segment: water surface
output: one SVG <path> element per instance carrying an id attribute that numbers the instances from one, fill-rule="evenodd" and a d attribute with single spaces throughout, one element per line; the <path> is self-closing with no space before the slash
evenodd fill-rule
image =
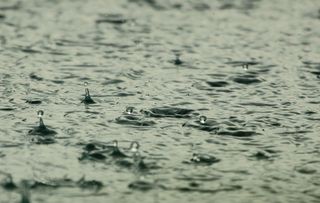
<path id="1" fill-rule="evenodd" d="M 5 0 L 0 2 L 0 125 L 0 202 L 20 202 L 24 199 L 34 202 L 173 202 L 315 202 L 320 201 L 320 123 L 320 57 L 320 13 L 320 2 L 316 0 L 251 1 L 215 0 L 191 1 L 173 0 L 121 0 L 65 1 L 59 0 L 37 1 L 13 1 Z M 48 138 L 46 133 L 28 133 L 38 125 L 37 110 L 44 110 L 43 120 L 47 128 L 56 132 Z M 112 153 L 114 140 L 118 140 L 118 148 L 127 156 L 116 156 Z M 132 141 L 140 142 L 139 155 L 128 149 Z M 89 89 L 91 98 L 95 103 L 84 104 L 85 87 Z M 206 116 L 206 122 L 199 121 L 199 116 Z"/>

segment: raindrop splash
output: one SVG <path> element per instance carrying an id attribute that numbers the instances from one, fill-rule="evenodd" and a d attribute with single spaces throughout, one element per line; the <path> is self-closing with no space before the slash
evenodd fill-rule
<path id="1" fill-rule="evenodd" d="M 39 138 L 37 142 L 40 143 L 44 143 L 49 144 L 47 143 L 52 143 L 54 142 L 53 138 L 48 138 L 48 136 L 52 136 L 58 133 L 55 132 L 55 131 L 48 128 L 47 127 L 44 123 L 43 118 L 44 112 L 43 110 L 39 110 L 37 113 L 39 120 L 39 126 L 34 127 L 33 129 L 28 132 L 28 134 L 32 135 L 36 135 L 41 136 L 37 138 Z M 43 139 L 41 138 L 40 137 L 47 137 Z"/>
<path id="2" fill-rule="evenodd" d="M 139 152 L 140 144 L 136 141 L 132 141 L 134 142 L 131 142 L 130 146 L 130 150 L 133 154 L 134 167 L 135 167 L 136 172 L 139 172 L 137 173 L 144 171 L 148 169 L 147 165 L 144 163 L 143 158 L 140 154 Z"/>
<path id="3" fill-rule="evenodd" d="M 126 110 L 126 114 L 130 115 L 133 114 L 134 107 L 127 107 Z"/>
<path id="4" fill-rule="evenodd" d="M 200 162 L 200 157 L 197 155 L 199 154 L 193 153 L 193 155 L 191 159 L 192 162 Z"/>
<path id="5" fill-rule="evenodd" d="M 46 126 L 44 124 L 42 117 L 44 114 L 43 110 L 40 110 L 36 113 L 38 114 L 39 122 L 39 127 L 41 127 L 45 128 Z"/>
<path id="6" fill-rule="evenodd" d="M 180 55 L 178 54 L 176 54 L 176 59 L 175 57 L 174 63 L 175 65 L 179 65 L 183 64 L 182 60 L 180 59 Z"/>
<path id="7" fill-rule="evenodd" d="M 19 187 L 21 198 L 20 202 L 23 203 L 28 203 L 32 202 L 30 200 L 30 186 L 29 186 L 27 181 L 26 180 L 22 180 L 24 181 L 21 181 L 20 188 Z"/>
<path id="8" fill-rule="evenodd" d="M 139 154 L 139 151 L 140 145 L 137 141 L 133 141 L 132 143 L 131 141 L 130 147 L 130 151 L 135 155 Z"/>
<path id="9" fill-rule="evenodd" d="M 215 163 L 220 162 L 220 159 L 219 159 L 214 156 L 209 155 L 205 154 L 201 154 L 195 153 L 191 156 L 193 157 L 190 159 L 191 163 L 206 165 L 211 165 Z"/>
<path id="10" fill-rule="evenodd" d="M 93 104 L 95 103 L 93 99 L 91 98 L 90 93 L 88 87 L 88 82 L 86 82 L 84 83 L 85 89 L 85 97 L 82 101 L 81 103 L 88 104 Z"/>
<path id="11" fill-rule="evenodd" d="M 200 124 L 205 124 L 207 120 L 207 117 L 205 116 L 200 116 L 199 120 Z"/>
<path id="12" fill-rule="evenodd" d="M 44 115 L 44 111 L 43 110 L 39 110 L 37 113 L 37 114 L 39 118 L 43 116 Z"/>
<path id="13" fill-rule="evenodd" d="M 42 118 L 44 114 L 44 111 L 43 110 L 39 110 L 37 113 L 39 120 L 39 128 L 46 128 L 44 122 L 43 123 L 43 118 Z"/>
<path id="14" fill-rule="evenodd" d="M 118 142 L 119 141 L 115 140 L 113 142 L 113 147 L 118 149 Z"/>
<path id="15" fill-rule="evenodd" d="M 249 64 L 245 63 L 247 64 L 243 64 L 242 66 L 243 70 L 247 71 L 249 66 Z"/>
<path id="16" fill-rule="evenodd" d="M 110 155 L 115 158 L 124 158 L 128 156 L 126 155 L 119 149 L 118 145 L 118 141 L 116 140 L 114 140 L 113 143 L 113 149 Z"/>

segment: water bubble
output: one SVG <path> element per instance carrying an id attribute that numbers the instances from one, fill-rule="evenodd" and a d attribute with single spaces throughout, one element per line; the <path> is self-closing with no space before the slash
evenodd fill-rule
<path id="1" fill-rule="evenodd" d="M 207 117 L 205 116 L 200 116 L 199 120 L 200 124 L 205 124 L 206 123 Z"/>
<path id="2" fill-rule="evenodd" d="M 248 70 L 248 66 L 250 65 L 247 64 L 243 64 L 242 67 L 244 70 Z"/>
<path id="3" fill-rule="evenodd" d="M 126 109 L 126 113 L 130 115 L 131 114 L 133 113 L 134 107 L 127 107 Z"/>
<path id="4" fill-rule="evenodd" d="M 37 113 L 38 117 L 40 118 L 44 115 L 44 111 L 43 110 L 39 110 Z"/>

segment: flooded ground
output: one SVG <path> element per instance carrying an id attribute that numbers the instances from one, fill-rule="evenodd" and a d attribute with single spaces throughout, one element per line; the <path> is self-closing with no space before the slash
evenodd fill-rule
<path id="1" fill-rule="evenodd" d="M 173 202 L 316 202 L 320 202 L 320 54 L 320 1 L 277 0 L 214 0 L 190 1 L 180 0 L 95 0 L 91 1 L 79 0 L 16 1 L 2 0 L 0 4 L 0 118 L 0 202 L 53 202 Z"/>

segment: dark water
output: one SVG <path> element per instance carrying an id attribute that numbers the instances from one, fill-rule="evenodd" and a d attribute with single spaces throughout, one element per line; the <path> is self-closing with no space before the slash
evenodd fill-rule
<path id="1" fill-rule="evenodd" d="M 190 1 L 174 0 L 117 0 L 70 1 L 54 0 L 40 1 L 32 0 L 18 1 L 0 0 L 0 83 L 1 97 L 0 112 L 0 202 L 152 202 L 320 202 L 320 196 L 320 56 L 320 0 L 299 1 L 295 0 Z M 44 126 L 39 126 L 37 112 L 42 109 Z M 93 103 L 84 99 L 85 88 L 89 89 Z M 139 142 L 139 149 L 129 150 L 132 141 Z M 199 120 L 199 116 L 206 116 L 207 120 Z"/>

